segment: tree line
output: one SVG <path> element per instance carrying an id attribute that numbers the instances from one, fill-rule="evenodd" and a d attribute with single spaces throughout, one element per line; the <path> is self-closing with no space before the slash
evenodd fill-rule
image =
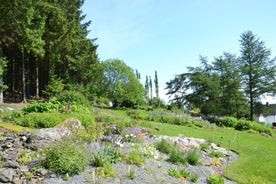
<path id="1" fill-rule="evenodd" d="M 168 91 L 168 94 L 171 98 L 171 102 L 176 103 L 184 104 L 190 109 L 198 108 L 202 114 L 209 115 L 234 116 L 238 118 L 243 117 L 247 117 L 251 120 L 253 120 L 254 110 L 262 95 L 268 94 L 275 95 L 276 93 L 276 69 L 275 58 L 271 58 L 271 51 L 265 47 L 265 43 L 258 38 L 252 31 L 246 31 L 241 34 L 240 41 L 240 56 L 236 56 L 230 53 L 225 52 L 220 57 L 215 57 L 213 62 L 210 63 L 206 57 L 200 56 L 200 60 L 201 66 L 195 67 L 187 67 L 188 72 L 183 73 L 178 75 L 173 79 L 166 83 Z"/>
<path id="2" fill-rule="evenodd" d="M 110 101 L 116 106 L 123 106 L 132 107 L 139 104 L 145 104 L 153 98 L 148 98 L 149 94 L 145 92 L 145 88 L 140 82 L 141 77 L 137 69 L 136 72 L 119 59 L 111 59 L 104 61 L 100 61 L 97 55 L 97 46 L 94 39 L 88 39 L 90 21 L 84 22 L 85 16 L 81 10 L 84 0 L 66 0 L 62 1 L 56 0 L 28 0 L 24 1 L 16 0 L 3 0 L 0 5 L 0 103 L 4 102 L 4 96 L 6 101 L 21 101 L 25 102 L 30 98 L 40 99 L 42 97 L 50 98 L 64 90 L 81 91 L 91 102 L 106 102 Z M 158 100 L 159 98 L 159 91 L 157 72 L 155 72 L 155 87 Z"/>
<path id="3" fill-rule="evenodd" d="M 33 96 L 38 98 L 45 90 L 48 84 L 57 79 L 62 79 L 68 88 L 74 86 L 74 84 L 82 85 L 91 84 L 97 80 L 97 66 L 98 60 L 96 52 L 97 47 L 92 40 L 87 38 L 89 22 L 83 22 L 85 17 L 82 13 L 80 9 L 84 1 L 80 0 L 73 1 L 67 0 L 62 1 L 54 0 L 25 0 L 27 1 L 13 0 L 11 1 L 5 0 L 0 3 L 0 60 L 2 64 L 1 70 L 5 69 L 5 76 L 2 72 L 3 81 L 6 86 L 6 90 L 5 95 L 11 99 L 21 99 L 25 102 L 27 97 Z"/>

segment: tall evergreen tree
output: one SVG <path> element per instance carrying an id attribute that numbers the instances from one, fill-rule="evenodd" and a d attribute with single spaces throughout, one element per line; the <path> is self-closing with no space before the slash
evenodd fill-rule
<path id="1" fill-rule="evenodd" d="M 155 71 L 155 76 L 154 80 L 155 90 L 156 98 L 159 99 L 159 85 L 157 71 Z"/>
<path id="2" fill-rule="evenodd" d="M 148 100 L 149 96 L 149 78 L 150 77 L 146 76 L 145 87 L 144 85 L 145 91 L 145 95 Z"/>
<path id="3" fill-rule="evenodd" d="M 150 75 L 149 78 L 149 82 L 150 96 L 150 101 L 152 101 L 153 97 L 153 85 L 152 80 Z"/>
<path id="4" fill-rule="evenodd" d="M 265 47 L 265 43 L 259 39 L 256 35 L 254 35 L 252 31 L 247 31 L 242 33 L 240 42 L 241 46 L 241 54 L 240 65 L 242 76 L 242 80 L 245 94 L 248 96 L 250 105 L 250 120 L 253 120 L 254 110 L 254 106 L 256 102 L 260 99 L 261 95 L 268 93 L 275 93 L 276 89 L 276 71 L 275 58 L 271 59 L 271 51 Z"/>

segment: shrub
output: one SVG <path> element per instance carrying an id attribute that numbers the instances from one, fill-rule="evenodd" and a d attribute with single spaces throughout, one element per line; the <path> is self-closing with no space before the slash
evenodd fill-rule
<path id="1" fill-rule="evenodd" d="M 121 155 L 121 153 L 115 147 L 111 146 L 107 146 L 102 150 L 101 150 L 94 154 L 92 161 L 92 164 L 97 167 L 102 167 L 105 165 L 103 164 L 116 163 L 122 160 Z"/>
<path id="2" fill-rule="evenodd" d="M 64 120 L 65 120 L 64 117 L 57 115 L 59 114 L 47 113 L 29 113 L 31 114 L 27 114 L 20 118 L 16 121 L 17 124 L 25 127 L 40 128 L 47 128 L 56 126 L 58 124 Z"/>
<path id="3" fill-rule="evenodd" d="M 166 160 L 175 164 L 183 164 L 187 163 L 187 161 L 184 154 L 181 152 L 177 150 L 173 150 L 170 154 L 168 159 Z"/>
<path id="4" fill-rule="evenodd" d="M 211 175 L 208 177 L 208 182 L 209 180 L 210 184 L 224 184 L 225 183 L 224 179 L 220 176 L 216 175 Z"/>
<path id="5" fill-rule="evenodd" d="M 46 148 L 45 153 L 45 160 L 43 160 L 42 165 L 46 168 L 54 172 L 56 172 L 62 174 L 78 174 L 83 171 L 85 170 L 89 163 L 90 157 L 89 158 L 89 153 L 85 145 L 78 142 L 73 142 L 69 140 L 63 140 Z"/>
<path id="6" fill-rule="evenodd" d="M 194 165 L 194 166 L 199 164 L 199 160 L 200 156 L 197 152 L 196 150 L 191 150 L 193 151 L 189 151 L 186 155 L 186 159 L 187 161 L 190 165 Z"/>
<path id="7" fill-rule="evenodd" d="M 50 113 L 29 113 L 17 119 L 16 122 L 17 124 L 25 127 L 42 128 L 47 128 L 54 127 L 65 120 L 71 117 L 74 117 L 80 121 L 84 127 L 93 126 L 94 124 L 94 118 L 91 114 L 79 113 L 68 114 Z"/>
<path id="8" fill-rule="evenodd" d="M 96 123 L 96 125 L 94 126 L 90 126 L 86 127 L 86 129 L 82 131 L 80 131 L 76 133 L 75 133 L 74 137 L 76 140 L 85 141 L 93 142 L 98 141 L 101 139 L 104 134 L 105 130 L 104 126 L 100 123 Z"/>
<path id="9" fill-rule="evenodd" d="M 132 150 L 134 151 L 129 152 L 128 156 L 126 157 L 126 161 L 131 164 L 134 164 L 140 166 L 144 164 L 145 162 L 145 158 L 143 157 L 143 153 L 140 152 L 136 150 Z"/>
<path id="10" fill-rule="evenodd" d="M 98 168 L 97 170 L 97 174 L 98 176 L 106 178 L 107 177 L 112 177 L 116 176 L 116 173 L 114 169 L 110 163 L 104 163 L 103 166 Z"/>
<path id="11" fill-rule="evenodd" d="M 89 108 L 90 106 L 89 100 L 85 97 L 82 93 L 74 91 L 63 91 L 63 92 L 56 96 L 51 99 L 51 102 L 55 104 L 68 105 L 82 105 Z"/>
<path id="12" fill-rule="evenodd" d="M 174 146 L 164 139 L 160 140 L 162 141 L 156 143 L 155 145 L 156 149 L 163 153 L 168 154 L 172 152 L 175 148 L 175 146 Z"/>
<path id="13" fill-rule="evenodd" d="M 45 103 L 47 102 L 34 102 L 34 103 L 26 105 L 22 110 L 23 112 L 28 113 L 36 113 L 53 112 L 58 112 L 59 105 L 58 104 L 54 104 L 49 102 Z"/>
<path id="14" fill-rule="evenodd" d="M 237 119 L 233 117 L 226 117 L 221 120 L 223 121 L 221 121 L 223 126 L 228 127 L 235 127 L 235 126 L 237 123 Z"/>
<path id="15" fill-rule="evenodd" d="M 11 113 L 7 113 L 4 117 L 4 121 L 14 121 L 12 122 L 16 121 L 17 118 L 23 117 L 23 113 L 19 112 L 13 112 Z"/>
<path id="16" fill-rule="evenodd" d="M 251 121 L 245 120 L 239 120 L 235 126 L 234 128 L 237 130 L 243 131 L 241 130 L 249 130 L 251 127 Z"/>

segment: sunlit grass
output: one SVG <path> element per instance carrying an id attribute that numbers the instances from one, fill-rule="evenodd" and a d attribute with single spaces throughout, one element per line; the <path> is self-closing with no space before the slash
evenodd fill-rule
<path id="1" fill-rule="evenodd" d="M 219 128 L 215 127 L 210 129 L 192 128 L 183 126 L 179 126 L 170 124 L 158 123 L 153 123 L 153 127 L 158 127 L 159 132 L 153 128 L 153 133 L 156 135 L 162 135 L 177 136 L 181 134 L 188 137 L 193 137 L 202 138 L 220 145 L 228 149 L 234 150 L 240 154 L 240 158 L 235 162 L 228 167 L 224 171 L 225 176 L 240 183 L 247 183 L 250 181 L 260 183 L 276 183 L 276 175 L 275 177 L 276 169 L 276 139 L 264 137 L 260 135 L 250 134 L 246 132 L 237 131 L 233 129 L 227 128 Z"/>

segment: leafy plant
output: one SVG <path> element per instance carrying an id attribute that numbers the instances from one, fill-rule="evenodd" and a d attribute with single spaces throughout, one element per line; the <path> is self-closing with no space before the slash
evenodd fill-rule
<path id="1" fill-rule="evenodd" d="M 108 163 L 104 163 L 103 166 L 98 168 L 96 172 L 98 176 L 106 178 L 108 177 L 112 177 L 116 176 L 116 173 L 113 167 L 112 168 L 112 164 Z"/>
<path id="2" fill-rule="evenodd" d="M 208 182 L 209 180 L 210 184 L 224 184 L 225 183 L 224 179 L 220 176 L 216 175 L 211 175 L 208 177 Z"/>
<path id="3" fill-rule="evenodd" d="M 94 154 L 92 161 L 93 165 L 97 167 L 103 167 L 105 163 L 106 164 L 111 163 L 116 163 L 122 160 L 121 153 L 115 147 L 111 146 L 107 146 L 102 150 L 101 150 Z"/>
<path id="4" fill-rule="evenodd" d="M 62 174 L 78 174 L 83 171 L 84 171 L 87 166 L 88 166 L 90 159 L 89 153 L 85 145 L 78 142 L 74 142 L 71 140 L 63 140 L 59 142 L 50 146 L 45 150 L 45 159 L 42 163 L 44 167 L 52 171 Z"/>
<path id="5" fill-rule="evenodd" d="M 183 169 L 179 170 L 174 169 L 170 168 L 169 170 L 168 168 L 168 174 L 173 177 L 180 178 L 181 177 L 188 178 L 190 174 L 189 173 L 189 172 Z"/>

